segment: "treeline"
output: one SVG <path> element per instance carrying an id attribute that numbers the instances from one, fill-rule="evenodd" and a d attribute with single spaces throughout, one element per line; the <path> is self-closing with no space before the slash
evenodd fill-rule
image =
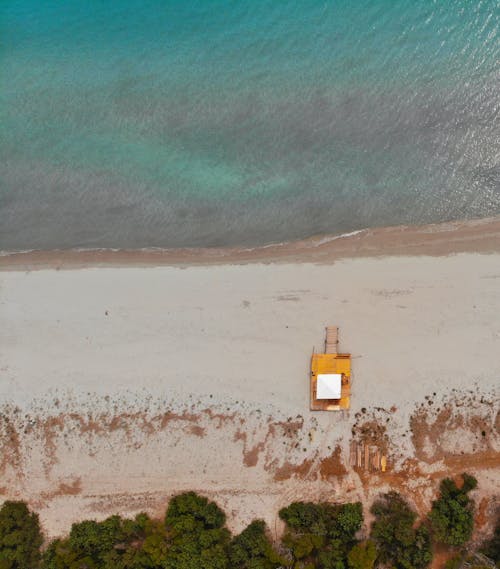
<path id="1" fill-rule="evenodd" d="M 340 504 L 297 502 L 281 510 L 279 516 L 285 524 L 285 531 L 280 543 L 273 543 L 263 520 L 254 521 L 238 535 L 232 536 L 226 526 L 226 516 L 217 504 L 191 491 L 171 498 L 164 520 L 153 520 L 146 514 L 139 514 L 133 520 L 114 515 L 101 522 L 85 521 L 73 524 L 68 537 L 54 540 L 44 547 L 38 517 L 22 502 L 5 502 L 0 510 L 0 569 L 316 569 L 371 569 L 375 567 L 392 567 L 396 569 L 423 569 L 431 563 L 435 544 L 450 548 L 455 554 L 448 563 L 450 569 L 458 568 L 470 553 L 465 548 L 473 532 L 473 503 L 468 493 L 477 486 L 475 478 L 464 473 L 463 483 L 458 486 L 450 478 L 441 481 L 439 498 L 434 502 L 428 516 L 418 523 L 416 513 L 402 496 L 393 491 L 382 495 L 372 505 L 373 520 L 368 538 L 360 541 L 359 534 L 364 520 L 361 503 Z M 481 551 L 498 564 L 500 556 L 500 531 L 497 525 L 496 533 Z M 492 562 L 487 558 L 481 557 L 481 566 Z"/>

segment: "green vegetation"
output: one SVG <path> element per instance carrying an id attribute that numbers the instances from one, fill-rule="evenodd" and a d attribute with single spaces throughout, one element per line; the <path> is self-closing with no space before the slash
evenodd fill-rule
<path id="1" fill-rule="evenodd" d="M 263 520 L 255 520 L 237 536 L 233 539 L 230 549 L 230 566 L 245 569 L 277 569 L 287 563 L 274 549 L 266 532 L 266 526 Z"/>
<path id="2" fill-rule="evenodd" d="M 122 519 L 118 516 L 113 516 L 101 522 L 89 521 L 73 524 L 68 538 L 54 540 L 45 551 L 42 564 L 44 569 L 91 569 L 95 568 L 112 569 L 160 568 L 165 566 L 165 561 L 167 549 L 167 536 L 164 525 L 160 522 L 152 520 L 145 514 L 140 514 L 133 520 Z"/>
<path id="3" fill-rule="evenodd" d="M 228 560 L 228 554 L 230 539 L 230 532 L 224 527 L 225 521 L 225 514 L 216 504 L 192 492 L 188 492 L 177 496 L 172 499 L 168 507 L 165 519 L 165 523 L 169 536 L 169 544 L 164 565 L 165 569 L 225 569 L 229 567 Z"/>
<path id="4" fill-rule="evenodd" d="M 467 542 L 471 538 L 473 527 L 473 501 L 469 498 L 468 493 L 477 487 L 477 480 L 473 477 L 467 474 L 462 474 L 463 483 L 460 489 L 455 482 L 448 478 L 441 481 L 440 488 L 440 495 L 439 499 L 433 502 L 432 509 L 429 515 L 434 538 L 438 542 L 452 546 L 460 546 Z"/>
<path id="5" fill-rule="evenodd" d="M 0 510 L 0 569 L 31 569 L 38 565 L 40 557 L 40 548 L 43 541 L 40 529 L 38 515 L 29 511 L 26 505 L 22 502 L 6 501 Z"/>
<path id="6" fill-rule="evenodd" d="M 481 553 L 482 553 L 492 559 L 498 565 L 500 565 L 500 515 L 497 520 L 495 528 L 492 537 L 485 543 L 481 549 Z"/>
<path id="7" fill-rule="evenodd" d="M 374 517 L 369 540 L 359 541 L 363 520 L 361 503 L 340 504 L 296 502 L 279 511 L 279 516 L 286 526 L 280 543 L 272 542 L 264 520 L 255 520 L 238 535 L 232 536 L 226 526 L 226 516 L 216 503 L 193 492 L 184 493 L 171 498 L 164 520 L 154 520 L 144 513 L 130 520 L 116 515 L 99 522 L 91 520 L 73 524 L 69 535 L 46 544 L 41 555 L 42 541 L 38 518 L 21 502 L 5 502 L 0 510 L 0 569 L 372 569 L 377 566 L 398 569 L 425 569 L 432 559 L 432 540 L 451 548 L 465 543 L 472 535 L 473 503 L 467 495 L 477 484 L 473 476 L 463 475 L 463 484 L 460 488 L 450 479 L 442 480 L 439 499 L 434 502 L 428 519 L 417 523 L 417 515 L 404 498 L 395 492 L 384 493 L 374 503 L 371 510 Z M 500 523 L 494 534 L 480 552 L 499 563 Z M 449 569 L 460 566 L 464 558 L 462 550 L 449 564 Z M 474 567 L 487 558 L 472 554 L 469 547 L 468 554 Z"/>
<path id="8" fill-rule="evenodd" d="M 370 540 L 369 541 L 355 545 L 348 554 L 348 565 L 350 569 L 373 569 L 377 556 L 377 551 L 375 543 Z"/>
<path id="9" fill-rule="evenodd" d="M 347 566 L 347 556 L 350 550 L 356 543 L 355 534 L 361 527 L 363 520 L 362 507 L 360 503 L 339 505 L 324 503 L 317 504 L 311 503 L 297 502 L 279 511 L 279 516 L 287 524 L 287 530 L 283 538 L 283 543 L 290 552 L 293 562 L 292 567 L 307 567 L 334 568 L 341 569 Z"/>
<path id="10" fill-rule="evenodd" d="M 416 528 L 414 526 L 418 515 L 411 509 L 406 501 L 397 492 L 389 492 L 374 503 L 371 510 L 376 518 L 372 526 L 371 537 L 375 542 L 377 546 L 379 560 L 398 569 L 420 569 L 426 567 L 432 559 L 432 553 L 430 535 L 427 526 L 422 524 Z"/>

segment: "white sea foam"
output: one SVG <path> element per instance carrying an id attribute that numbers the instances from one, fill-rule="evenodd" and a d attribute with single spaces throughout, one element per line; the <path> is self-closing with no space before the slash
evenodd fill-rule
<path id="1" fill-rule="evenodd" d="M 319 246 L 336 240 L 351 237 L 362 233 L 367 231 L 368 229 L 364 228 L 366 229 L 362 229 L 344 233 L 338 235 L 328 236 L 323 237 L 317 241 L 314 241 L 314 246 Z"/>

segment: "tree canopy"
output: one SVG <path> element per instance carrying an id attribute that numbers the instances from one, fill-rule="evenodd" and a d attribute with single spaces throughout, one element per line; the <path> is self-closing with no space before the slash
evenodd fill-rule
<path id="1" fill-rule="evenodd" d="M 225 522 L 225 514 L 215 503 L 193 492 L 188 492 L 174 497 L 170 502 L 165 517 L 165 524 L 170 537 L 165 562 L 164 569 L 225 569 L 229 567 L 229 555 L 230 533 L 224 526 Z"/>
<path id="2" fill-rule="evenodd" d="M 373 504 L 371 510 L 374 517 L 369 540 L 359 541 L 363 520 L 361 503 L 334 504 L 330 503 L 295 502 L 280 510 L 279 515 L 286 527 L 280 542 L 273 543 L 264 520 L 254 520 L 238 535 L 232 536 L 226 526 L 226 515 L 216 503 L 193 492 L 179 494 L 170 500 L 163 520 L 155 520 L 142 513 L 129 520 L 116 515 L 100 521 L 88 520 L 73 524 L 68 536 L 52 540 L 41 554 L 43 540 L 37 515 L 21 502 L 5 502 L 0 510 L 0 569 L 314 569 L 372 569 L 377 566 L 398 569 L 425 569 L 432 559 L 431 536 L 437 542 L 451 548 L 469 541 L 473 526 L 473 503 L 468 494 L 477 484 L 474 477 L 464 474 L 461 487 L 448 478 L 441 482 L 439 498 L 433 503 L 428 520 L 418 523 L 416 513 L 398 492 L 383 493 Z M 500 527 L 498 523 L 494 535 L 483 545 L 482 552 L 498 563 L 499 559 Z"/>
<path id="3" fill-rule="evenodd" d="M 89 521 L 73 524 L 69 536 L 65 539 L 54 540 L 49 546 L 44 554 L 43 561 L 43 569 L 91 569 L 95 568 L 104 569 L 159 569 L 163 566 L 167 549 L 167 537 L 165 529 L 162 523 L 151 519 L 145 514 L 140 514 L 132 520 L 125 520 L 118 516 L 112 516 L 101 522 Z"/>
<path id="4" fill-rule="evenodd" d="M 347 556 L 350 550 L 356 542 L 355 534 L 361 527 L 363 520 L 362 507 L 360 503 L 337 505 L 326 503 L 297 502 L 279 511 L 279 516 L 287 524 L 287 530 L 283 538 L 283 543 L 288 549 L 292 558 L 299 568 L 302 564 L 309 564 L 313 567 L 342 569 L 347 566 Z"/>
<path id="5" fill-rule="evenodd" d="M 266 533 L 266 526 L 264 521 L 260 520 L 255 520 L 248 525 L 243 531 L 232 540 L 230 548 L 230 557 L 231 567 L 236 567 L 242 569 L 276 569 L 282 566 L 284 561 L 274 549 Z"/>
<path id="6" fill-rule="evenodd" d="M 348 554 L 348 563 L 349 569 L 373 569 L 377 555 L 376 545 L 373 541 L 369 540 L 365 542 L 355 545 Z"/>
<path id="7" fill-rule="evenodd" d="M 467 494 L 477 486 L 477 481 L 474 477 L 467 474 L 462 474 L 463 483 L 459 488 L 454 481 L 449 478 L 442 480 L 440 484 L 440 496 L 437 500 L 433 502 L 431 511 L 429 517 L 434 537 L 437 542 L 452 546 L 460 546 L 466 543 L 471 538 L 473 527 L 473 513 L 474 503 Z"/>
<path id="8" fill-rule="evenodd" d="M 38 567 L 40 559 L 40 548 L 43 542 L 38 515 L 30 511 L 25 503 L 17 501 L 6 501 L 0 509 L 0 569 L 33 569 Z"/>
<path id="9" fill-rule="evenodd" d="M 414 526 L 417 516 L 406 501 L 396 492 L 389 492 L 374 502 L 371 511 L 374 515 L 375 519 L 372 525 L 371 536 L 377 546 L 379 560 L 398 569 L 421 569 L 427 566 L 432 558 L 432 553 L 430 535 L 427 526 L 422 524 L 416 528 Z"/>

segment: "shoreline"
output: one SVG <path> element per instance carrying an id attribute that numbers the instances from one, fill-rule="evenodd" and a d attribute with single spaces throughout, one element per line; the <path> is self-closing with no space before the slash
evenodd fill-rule
<path id="1" fill-rule="evenodd" d="M 458 221 L 417 226 L 400 226 L 366 229 L 338 235 L 321 235 L 303 240 L 253 247 L 164 249 L 160 248 L 128 249 L 97 249 L 37 250 L 14 252 L 3 252 L 0 256 L 0 271 L 18 270 L 67 269 L 94 267 L 199 266 L 233 264 L 309 262 L 314 263 L 329 263 L 342 259 L 361 257 L 407 256 L 430 256 L 437 257 L 460 253 L 492 253 L 500 251 L 500 217 L 463 221 Z"/>

